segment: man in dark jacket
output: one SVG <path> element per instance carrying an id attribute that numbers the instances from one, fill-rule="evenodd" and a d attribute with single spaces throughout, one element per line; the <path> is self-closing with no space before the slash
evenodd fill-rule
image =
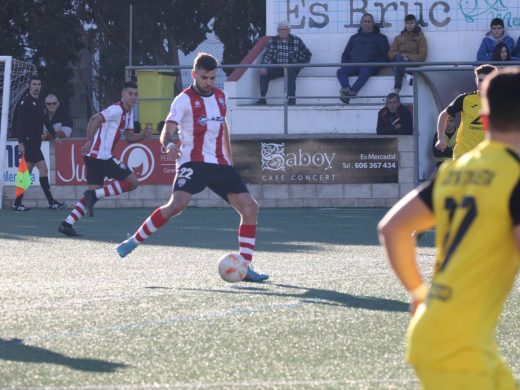
<path id="1" fill-rule="evenodd" d="M 41 187 L 48 201 L 50 210 L 58 210 L 66 207 L 65 203 L 57 202 L 51 194 L 48 176 L 48 169 L 41 148 L 43 127 L 45 126 L 50 134 L 54 137 L 56 133 L 48 118 L 45 114 L 45 109 L 43 100 L 39 97 L 42 85 L 40 76 L 33 75 L 29 82 L 29 92 L 18 104 L 16 125 L 19 145 L 18 148 L 19 153 L 24 155 L 30 174 L 35 166 L 38 168 L 40 175 L 39 179 Z M 13 211 L 24 212 L 32 210 L 22 204 L 23 194 L 20 194 L 15 200 L 12 206 Z M 57 138 L 56 142 L 61 142 Z"/>
<path id="2" fill-rule="evenodd" d="M 290 34 L 290 24 L 285 21 L 279 23 L 278 28 L 278 35 L 270 39 L 267 45 L 261 61 L 262 64 L 287 64 L 309 63 L 312 55 L 302 40 L 298 37 Z M 257 101 L 256 105 L 265 105 L 266 101 L 265 97 L 267 93 L 269 81 L 284 76 L 284 67 L 279 67 L 273 68 L 260 68 L 260 88 L 261 98 Z M 296 77 L 302 68 L 297 67 L 287 67 L 288 77 L 288 104 L 292 105 L 295 104 Z"/>
<path id="3" fill-rule="evenodd" d="M 399 95 L 395 93 L 391 93 L 387 95 L 385 107 L 379 111 L 378 115 L 377 130 L 377 135 L 411 135 L 413 131 L 412 117 L 408 107 L 402 106 L 400 103 Z"/>
<path id="4" fill-rule="evenodd" d="M 389 48 L 388 40 L 386 36 L 380 33 L 379 27 L 375 25 L 373 16 L 370 14 L 364 14 L 361 20 L 361 26 L 356 34 L 349 39 L 341 58 L 342 63 L 384 62 L 388 61 L 387 55 Z M 359 91 L 368 80 L 370 76 L 375 74 L 379 71 L 379 67 L 375 66 L 344 66 L 337 70 L 337 76 L 341 86 L 340 92 L 342 101 L 347 104 L 350 100 L 349 96 L 356 96 Z M 351 87 L 349 83 L 349 76 L 360 75 Z"/>

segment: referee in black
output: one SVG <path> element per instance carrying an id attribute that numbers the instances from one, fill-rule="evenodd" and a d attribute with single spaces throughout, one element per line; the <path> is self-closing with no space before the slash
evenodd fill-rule
<path id="1" fill-rule="evenodd" d="M 40 174 L 39 181 L 42 189 L 48 201 L 50 210 L 58 210 L 66 207 L 65 203 L 58 202 L 52 196 L 48 176 L 48 169 L 41 148 L 43 127 L 44 125 L 51 134 L 55 136 L 55 129 L 50 123 L 45 111 L 43 100 L 39 98 L 42 85 L 41 77 L 33 75 L 29 81 L 29 91 L 27 95 L 23 97 L 18 104 L 16 119 L 16 131 L 19 143 L 18 150 L 20 154 L 24 154 L 29 172 L 31 173 L 34 166 L 38 168 Z M 32 210 L 22 204 L 23 194 L 16 198 L 12 206 L 13 211 L 26 212 Z M 57 143 L 61 142 L 58 138 L 54 137 Z"/>

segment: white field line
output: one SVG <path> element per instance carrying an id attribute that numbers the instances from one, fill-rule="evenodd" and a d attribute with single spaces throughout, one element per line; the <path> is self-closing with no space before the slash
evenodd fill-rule
<path id="1" fill-rule="evenodd" d="M 171 325 L 182 322 L 201 321 L 210 321 L 222 318 L 230 317 L 254 313 L 270 312 L 279 309 L 292 309 L 297 307 L 315 303 L 313 302 L 292 301 L 287 303 L 261 306 L 256 308 L 248 307 L 235 308 L 230 310 L 190 316 L 181 316 L 158 320 L 150 320 L 132 323 L 123 323 L 115 326 L 86 328 L 75 331 L 70 331 L 38 336 L 31 336 L 23 338 L 23 342 L 27 343 L 72 337 L 81 337 L 87 335 L 100 334 L 109 331 L 129 331 L 135 329 L 166 325 Z"/>
<path id="2" fill-rule="evenodd" d="M 351 385 L 357 385 L 376 384 L 380 385 L 389 384 L 407 384 L 418 383 L 417 378 L 401 378 L 397 379 L 389 378 L 387 379 L 335 380 L 321 380 L 271 381 L 261 381 L 231 382 L 183 383 L 161 384 L 141 384 L 137 385 L 131 384 L 122 384 L 118 385 L 114 384 L 85 386 L 57 387 L 16 387 L 17 390 L 50 390 L 73 389 L 80 389 L 84 390 L 93 389 L 118 389 L 122 390 L 141 389 L 180 389 L 225 388 L 252 387 L 256 386 L 267 387 L 275 386 L 289 387 L 293 388 L 298 386 Z M 9 388 L 0 388 L 1 389 L 11 389 Z"/>

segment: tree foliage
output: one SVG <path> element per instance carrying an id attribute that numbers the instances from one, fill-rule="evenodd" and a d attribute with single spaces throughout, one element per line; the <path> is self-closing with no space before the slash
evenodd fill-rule
<path id="1" fill-rule="evenodd" d="M 33 62 L 45 81 L 44 87 L 46 92 L 52 92 L 62 96 L 65 102 L 73 93 L 72 87 L 69 81 L 73 74 L 73 66 L 78 60 L 78 54 L 82 46 L 79 35 L 81 24 L 75 13 L 74 0 L 50 0 L 46 1 L 22 0 L 3 0 L 0 5 L 0 24 L 4 33 L 0 35 L 0 54 L 9 55 L 24 60 Z"/>
<path id="2" fill-rule="evenodd" d="M 48 87 L 65 99 L 73 94 L 69 81 L 73 75 L 72 67 L 78 60 L 79 53 L 82 48 L 88 50 L 94 69 L 94 88 L 98 109 L 118 99 L 125 76 L 125 68 L 129 63 L 130 4 L 133 10 L 132 27 L 132 65 L 179 65 L 178 49 L 188 55 L 206 38 L 206 34 L 213 29 L 224 44 L 223 64 L 238 63 L 252 46 L 257 38 L 265 33 L 265 0 L 153 0 L 60 0 L 3 0 L 0 4 L 0 24 L 5 32 L 0 37 L 0 54 L 9 55 L 34 62 L 48 81 Z"/>
<path id="3" fill-rule="evenodd" d="M 215 16 L 215 20 L 213 28 L 216 34 L 224 45 L 224 50 L 222 64 L 238 64 L 252 47 L 259 37 L 265 35 L 266 28 L 265 23 L 265 13 L 266 5 L 265 0 L 244 0 L 240 1 L 226 0 L 220 0 L 220 6 Z M 226 73 L 230 73 L 233 69 L 226 69 Z"/>

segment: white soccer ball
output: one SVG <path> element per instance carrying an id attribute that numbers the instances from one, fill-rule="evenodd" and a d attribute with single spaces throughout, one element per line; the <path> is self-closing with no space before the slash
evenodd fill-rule
<path id="1" fill-rule="evenodd" d="M 235 283 L 241 281 L 245 278 L 247 272 L 248 266 L 247 261 L 239 254 L 230 253 L 221 257 L 218 264 L 218 271 L 222 279 L 230 283 Z"/>

